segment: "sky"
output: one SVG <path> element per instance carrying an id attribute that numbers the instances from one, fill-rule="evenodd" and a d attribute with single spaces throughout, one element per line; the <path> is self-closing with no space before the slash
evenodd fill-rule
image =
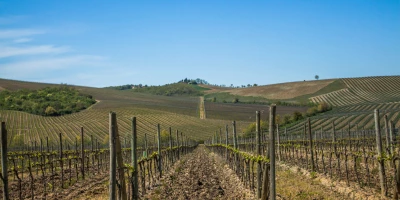
<path id="1" fill-rule="evenodd" d="M 62 83 L 98 87 L 127 84 L 136 84 L 161 85 L 178 81 L 185 78 L 202 78 L 213 84 L 238 85 L 257 84 L 262 85 L 294 81 L 313 80 L 315 75 L 319 75 L 320 79 L 390 75 L 400 75 L 400 0 L 263 0 L 224 0 L 157 1 L 84 1 L 78 0 L 58 1 L 20 0 L 0 0 L 0 78 L 51 83 Z"/>

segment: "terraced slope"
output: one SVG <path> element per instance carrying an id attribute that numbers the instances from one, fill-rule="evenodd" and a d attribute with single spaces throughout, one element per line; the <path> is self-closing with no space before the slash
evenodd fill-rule
<path id="1" fill-rule="evenodd" d="M 365 100 L 369 102 L 377 103 L 390 102 L 395 102 L 400 101 L 400 76 L 387 76 L 385 77 L 377 77 L 359 78 L 355 78 L 343 79 L 344 82 L 351 91 L 356 95 Z"/>
<path id="2" fill-rule="evenodd" d="M 400 76 L 382 76 L 380 77 L 373 77 L 353 78 L 349 78 L 341 79 L 346 86 L 346 88 L 341 90 L 333 91 L 328 93 L 315 96 L 310 98 L 312 102 L 316 103 L 324 101 L 336 107 L 352 105 L 361 104 L 387 103 L 392 102 L 400 102 Z"/>
<path id="3" fill-rule="evenodd" d="M 207 87 L 211 89 L 206 93 L 221 92 L 227 92 L 233 95 L 248 96 L 255 96 L 262 97 L 268 99 L 291 99 L 300 96 L 314 93 L 328 85 L 336 79 L 327 79 L 329 80 L 309 81 L 304 81 L 275 84 L 245 88 L 237 88 L 231 89 L 205 85 L 202 87 Z"/>
<path id="4" fill-rule="evenodd" d="M 364 103 L 368 102 L 366 101 L 354 94 L 355 93 L 350 92 L 348 88 L 344 89 L 343 89 L 335 91 L 325 94 L 312 97 L 310 99 L 313 103 L 326 102 L 331 105 L 336 107 L 349 105 L 354 104 Z"/>

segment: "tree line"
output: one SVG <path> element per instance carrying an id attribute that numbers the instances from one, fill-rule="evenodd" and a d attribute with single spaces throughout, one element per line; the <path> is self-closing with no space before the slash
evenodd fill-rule
<path id="1" fill-rule="evenodd" d="M 47 87 L 42 89 L 36 90 L 29 90 L 25 89 L 16 91 L 10 91 L 6 90 L 0 92 L 0 109 L 7 110 L 13 110 L 22 111 L 38 115 L 47 116 L 57 116 L 59 115 L 75 113 L 87 108 L 91 105 L 97 101 L 90 95 L 81 93 L 76 89 L 72 87 L 64 86 L 58 87 Z"/>

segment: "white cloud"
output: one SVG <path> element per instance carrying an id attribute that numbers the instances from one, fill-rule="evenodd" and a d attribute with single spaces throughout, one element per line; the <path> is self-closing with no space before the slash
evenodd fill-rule
<path id="1" fill-rule="evenodd" d="M 57 53 L 61 53 L 69 51 L 69 47 L 55 47 L 52 45 L 42 45 L 38 46 L 20 47 L 7 47 L 9 46 L 1 47 L 0 45 L 0 58 L 10 57 L 15 56 L 20 56 L 29 55 L 42 54 Z"/>
<path id="2" fill-rule="evenodd" d="M 42 30 L 30 29 L 9 29 L 7 30 L 0 30 L 0 39 L 15 38 L 25 37 L 28 36 L 40 34 L 44 34 L 46 32 Z"/>
<path id="3" fill-rule="evenodd" d="M 2 74 L 15 76 L 17 74 L 21 74 L 21 77 L 26 75 L 33 76 L 36 74 L 48 73 L 55 70 L 86 67 L 101 66 L 101 62 L 105 59 L 99 56 L 83 55 L 78 55 L 76 56 L 71 56 L 55 58 L 50 58 L 30 60 L 23 61 L 17 62 L 7 63 L 0 65 L 0 69 L 2 72 Z"/>
<path id="4" fill-rule="evenodd" d="M 17 43 L 25 43 L 33 40 L 30 38 L 18 38 L 20 39 L 16 39 L 12 42 Z"/>

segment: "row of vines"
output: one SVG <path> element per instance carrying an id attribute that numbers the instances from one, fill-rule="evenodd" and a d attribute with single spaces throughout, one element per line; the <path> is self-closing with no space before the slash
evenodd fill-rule
<path id="1" fill-rule="evenodd" d="M 100 178 L 104 182 L 109 181 L 109 176 L 112 165 L 112 160 L 111 146 L 104 144 L 102 146 L 98 140 L 92 136 L 90 142 L 81 141 L 75 140 L 75 145 L 70 145 L 67 141 L 64 134 L 58 134 L 58 141 L 57 145 L 50 145 L 48 137 L 35 147 L 31 147 L 25 151 L 10 151 L 7 147 L 7 132 L 6 123 L 2 122 L 1 132 L 2 138 L 2 165 L 0 174 L 2 186 L 0 193 L 4 199 L 61 199 L 66 197 L 61 195 L 64 190 L 72 188 L 78 183 L 89 183 Z M 119 149 L 119 153 L 123 164 L 118 166 L 118 185 L 126 185 L 125 189 L 126 199 L 135 199 L 145 195 L 147 191 L 153 187 L 160 178 L 163 170 L 168 170 L 180 157 L 192 151 L 197 146 L 195 142 L 178 130 L 173 136 L 171 127 L 166 139 L 161 142 L 161 137 L 156 138 L 156 142 L 152 143 L 150 138 L 147 138 L 147 133 L 141 148 L 135 145 L 138 141 L 137 135 L 128 137 L 117 137 L 120 144 Z M 85 138 L 86 134 L 82 126 L 80 130 L 80 137 Z M 135 168 L 133 164 L 133 152 L 135 152 L 137 165 Z M 160 124 L 157 129 L 151 130 L 160 136 Z M 135 185 L 133 181 L 134 175 L 140 184 Z M 118 194 L 122 193 L 121 187 L 118 187 Z M 109 139 L 109 144 L 116 140 Z M 133 187 L 137 188 L 137 193 L 134 192 Z M 136 133 L 137 127 L 132 127 Z"/>
<path id="2" fill-rule="evenodd" d="M 262 159 L 271 157 L 271 150 L 277 159 L 281 162 L 327 176 L 336 181 L 341 181 L 350 186 L 355 186 L 361 190 L 370 191 L 391 198 L 398 199 L 400 184 L 400 139 L 399 130 L 391 119 L 391 115 L 380 114 L 378 109 L 371 115 L 374 122 L 373 129 L 351 129 L 349 123 L 337 121 L 326 119 L 320 123 L 331 127 L 325 129 L 320 126 L 314 128 L 310 118 L 301 124 L 300 128 L 295 129 L 281 128 L 277 125 L 275 129 L 261 130 L 260 139 L 256 137 L 257 133 L 251 134 L 255 137 L 235 137 L 226 131 L 226 137 L 219 132 L 207 141 L 214 150 L 220 154 L 224 153 L 223 146 L 227 148 L 233 148 L 232 152 L 243 152 L 235 164 L 230 164 L 247 186 L 254 191 L 258 186 L 253 183 L 258 163 L 263 163 Z M 270 144 L 271 136 L 271 130 L 276 139 L 272 149 Z M 232 163 L 231 153 L 226 153 L 228 163 Z M 262 164 L 260 172 L 267 168 Z M 259 159 L 254 156 L 264 155 Z"/>

